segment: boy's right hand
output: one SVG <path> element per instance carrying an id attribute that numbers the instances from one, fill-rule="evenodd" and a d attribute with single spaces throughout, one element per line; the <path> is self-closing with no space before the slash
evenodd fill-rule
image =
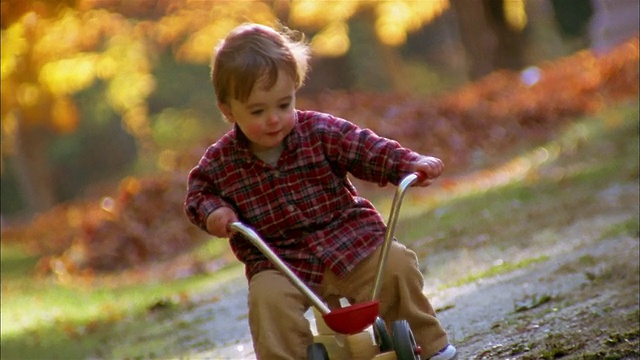
<path id="1" fill-rule="evenodd" d="M 228 226 L 233 222 L 239 221 L 238 220 L 237 216 L 233 210 L 227 207 L 222 207 L 213 211 L 207 218 L 206 223 L 207 231 L 211 234 L 217 237 L 223 238 L 227 238 L 231 236 L 231 234 L 228 230 Z"/>

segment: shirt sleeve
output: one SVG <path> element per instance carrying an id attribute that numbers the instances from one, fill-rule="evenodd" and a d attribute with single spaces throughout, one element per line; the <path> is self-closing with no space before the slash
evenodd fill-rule
<path id="1" fill-rule="evenodd" d="M 413 164 L 421 160 L 423 156 L 407 148 L 402 147 L 397 141 L 379 136 L 370 129 L 364 129 L 346 120 L 327 115 L 326 121 L 319 132 L 321 135 L 327 157 L 339 171 L 348 172 L 360 179 L 377 183 L 381 186 L 385 186 L 389 181 L 396 186 L 402 178 L 413 170 Z"/>
<path id="2" fill-rule="evenodd" d="M 184 204 L 184 210 L 189 220 L 194 224 L 203 230 L 207 232 L 206 223 L 207 217 L 215 210 L 221 207 L 228 207 L 234 209 L 231 205 L 219 196 L 219 191 L 214 187 L 214 183 L 211 179 L 215 174 L 216 163 L 212 160 L 213 154 L 209 149 L 202 158 L 197 166 L 192 169 L 188 177 L 187 192 Z"/>

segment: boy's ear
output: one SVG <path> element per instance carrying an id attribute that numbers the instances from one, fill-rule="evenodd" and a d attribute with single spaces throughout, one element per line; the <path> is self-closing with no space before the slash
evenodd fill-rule
<path id="1" fill-rule="evenodd" d="M 218 102 L 218 107 L 226 119 L 230 122 L 235 122 L 231 109 L 231 107 L 227 104 L 220 102 Z"/>

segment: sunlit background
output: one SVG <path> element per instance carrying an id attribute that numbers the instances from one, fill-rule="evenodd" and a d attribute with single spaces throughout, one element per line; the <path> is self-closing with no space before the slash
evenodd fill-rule
<path id="1" fill-rule="evenodd" d="M 2 233 L 18 228 L 16 238 L 33 245 L 43 257 L 39 272 L 63 279 L 69 274 L 115 270 L 150 261 L 170 258 L 205 241 L 207 236 L 187 221 L 182 210 L 187 172 L 195 165 L 206 146 L 229 129 L 217 110 L 209 77 L 209 64 L 214 46 L 236 25 L 249 21 L 294 29 L 304 33 L 313 51 L 312 69 L 299 95 L 297 107 L 327 111 L 401 142 L 413 150 L 443 158 L 448 175 L 439 184 L 443 189 L 460 193 L 497 186 L 523 177 L 558 152 L 545 147 L 522 159 L 509 152 L 525 143 L 540 143 L 570 118 L 596 111 L 609 101 L 637 93 L 638 26 L 636 1 L 581 1 L 469 0 L 381 1 L 160 1 L 70 0 L 60 2 L 26 1 L 2 1 Z M 388 193 L 355 180 L 362 193 L 383 208 Z M 474 174 L 478 179 L 461 183 L 459 179 L 491 163 L 504 162 L 499 168 Z"/>
<path id="2" fill-rule="evenodd" d="M 638 0 L 368 0 L 330 1 L 74 0 L 1 0 L 1 182 L 3 343 L 48 345 L 66 341 L 64 351 L 76 351 L 80 343 L 67 343 L 117 322 L 133 312 L 151 313 L 175 303 L 191 301 L 188 291 L 204 291 L 212 282 L 194 275 L 212 276 L 235 262 L 224 242 L 216 242 L 187 221 L 182 209 L 188 171 L 196 164 L 206 146 L 230 128 L 219 115 L 209 77 L 209 64 L 214 46 L 239 23 L 256 22 L 277 27 L 283 25 L 304 33 L 313 51 L 311 71 L 297 99 L 299 108 L 327 111 L 400 142 L 417 151 L 443 158 L 447 170 L 433 188 L 413 190 L 406 200 L 405 216 L 416 217 L 453 198 L 516 184 L 524 185 L 544 181 L 561 183 L 593 165 L 554 164 L 608 130 L 630 125 L 638 110 L 624 108 L 588 125 L 571 123 L 621 100 L 638 98 Z M 494 249 L 487 259 L 464 257 L 465 268 L 454 262 L 441 268 L 449 276 L 464 277 L 471 264 L 477 268 L 505 260 L 503 249 Z M 393 190 L 355 181 L 361 193 L 372 199 L 381 212 L 387 213 Z M 455 227 L 450 232 L 463 231 L 463 251 L 470 243 L 487 241 L 487 235 Z M 425 242 L 439 240 L 439 232 L 426 233 L 419 224 L 399 231 L 421 231 L 413 237 Z M 637 162 L 619 170 L 637 181 Z M 513 212 L 519 202 L 509 200 L 507 212 Z M 487 228 L 501 219 L 481 219 Z M 445 208 L 434 214 L 446 220 Z M 617 144 L 618 148 L 638 146 L 634 144 Z M 170 301 L 158 300 L 171 293 Z"/>
<path id="3" fill-rule="evenodd" d="M 572 2 L 511 0 L 486 2 L 457 0 L 393 1 L 232 1 L 142 0 L 126 2 L 112 0 L 2 1 L 2 217 L 5 222 L 15 219 L 27 219 L 64 201 L 101 194 L 113 188 L 113 182 L 127 175 L 138 175 L 159 170 L 168 172 L 183 165 L 184 154 L 226 130 L 212 101 L 213 91 L 208 82 L 208 65 L 214 45 L 240 22 L 251 21 L 272 25 L 283 24 L 306 34 L 314 52 L 313 68 L 301 95 L 312 97 L 329 90 L 365 92 L 390 92 L 425 96 L 449 90 L 501 68 L 518 70 L 586 48 L 607 49 L 637 31 L 637 23 L 628 18 L 636 3 L 586 0 Z M 529 70 L 527 81 L 536 75 Z"/>

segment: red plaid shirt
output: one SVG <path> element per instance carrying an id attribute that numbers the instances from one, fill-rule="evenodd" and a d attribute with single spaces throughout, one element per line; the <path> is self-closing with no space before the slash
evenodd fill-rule
<path id="1" fill-rule="evenodd" d="M 368 129 L 362 129 L 348 121 L 322 113 L 310 111 L 296 111 L 296 124 L 293 130 L 284 140 L 284 149 L 275 168 L 257 158 L 248 148 L 248 140 L 237 126 L 208 148 L 196 167 L 190 172 L 185 207 L 186 214 L 193 223 L 206 231 L 206 219 L 211 212 L 224 206 L 234 209 L 241 221 L 253 228 L 292 269 L 308 285 L 320 284 L 326 266 L 339 276 L 347 273 L 368 256 L 382 243 L 386 227 L 382 218 L 369 201 L 358 196 L 357 191 L 347 178 L 347 172 L 360 179 L 377 183 L 383 186 L 390 182 L 397 185 L 402 177 L 412 171 L 410 165 L 422 157 L 418 154 L 402 147 L 395 141 L 380 137 Z M 230 238 L 231 247 L 238 259 L 245 264 L 248 279 L 259 271 L 275 267 L 252 244 L 239 233 Z"/>

